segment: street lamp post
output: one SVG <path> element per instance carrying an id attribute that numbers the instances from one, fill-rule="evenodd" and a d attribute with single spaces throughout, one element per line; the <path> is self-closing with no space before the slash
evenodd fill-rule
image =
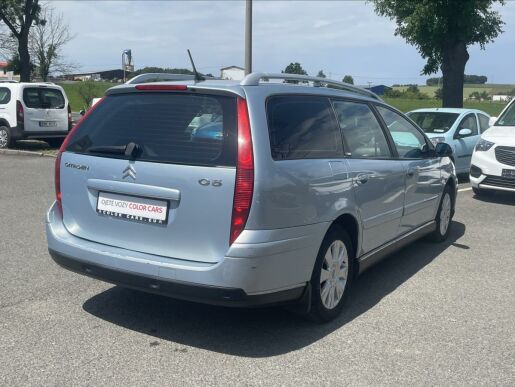
<path id="1" fill-rule="evenodd" d="M 252 0 L 246 0 L 246 7 L 245 30 L 245 75 L 246 75 L 252 72 Z"/>

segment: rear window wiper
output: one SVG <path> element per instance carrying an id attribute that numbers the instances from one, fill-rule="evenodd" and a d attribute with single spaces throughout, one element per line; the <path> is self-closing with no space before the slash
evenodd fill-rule
<path id="1" fill-rule="evenodd" d="M 124 155 L 133 158 L 137 157 L 141 151 L 141 147 L 137 144 L 133 142 L 131 142 L 126 145 L 100 146 L 94 146 L 87 149 L 88 152 L 93 153 L 100 153 L 118 155 Z"/>

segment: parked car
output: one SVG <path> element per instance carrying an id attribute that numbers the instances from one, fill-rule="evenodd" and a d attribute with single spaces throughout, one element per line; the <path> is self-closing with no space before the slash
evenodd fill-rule
<path id="1" fill-rule="evenodd" d="M 442 242 L 449 235 L 458 188 L 449 144 L 439 143 L 435 148 L 423 132 L 406 117 L 368 91 L 335 81 L 294 75 L 252 73 L 240 83 L 232 81 L 177 82 L 122 85 L 108 90 L 104 99 L 96 104 L 68 136 L 56 160 L 56 200 L 47 214 L 46 225 L 49 251 L 55 262 L 72 271 L 120 285 L 187 300 L 232 306 L 293 303 L 319 320 L 333 319 L 341 310 L 352 279 L 391 252 L 425 235 Z M 209 115 L 216 136 L 216 141 L 199 141 L 192 128 Z M 295 81 L 301 84 L 263 82 L 272 79 Z M 312 87 L 303 82 L 312 82 L 330 87 Z"/>
<path id="2" fill-rule="evenodd" d="M 498 191 L 504 191 L 515 192 L 515 100 L 512 100 L 510 104 L 504 109 L 499 118 L 493 117 L 491 121 L 492 126 L 482 135 L 476 147 L 472 157 L 472 164 L 470 170 L 470 180 L 473 190 L 476 195 L 484 195 Z"/>
<path id="3" fill-rule="evenodd" d="M 453 149 L 453 160 L 456 167 L 457 173 L 468 173 L 470 166 L 472 154 L 475 146 L 479 140 L 480 136 L 489 126 L 489 115 L 483 111 L 472 109 L 442 108 L 432 108 L 430 109 L 417 109 L 406 114 L 421 127 L 434 144 L 442 142 L 450 144 Z"/>
<path id="4" fill-rule="evenodd" d="M 29 139 L 38 139 L 46 141 L 52 146 L 59 146 L 71 128 L 71 112 L 67 97 L 64 91 L 60 86 L 50 83 L 20 83 L 13 81 L 0 81 L 0 148 L 12 147 L 16 140 Z"/>

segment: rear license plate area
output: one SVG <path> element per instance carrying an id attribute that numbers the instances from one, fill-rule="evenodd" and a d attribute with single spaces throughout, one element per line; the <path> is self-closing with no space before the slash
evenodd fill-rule
<path id="1" fill-rule="evenodd" d="M 129 220 L 136 222 L 141 222 L 153 224 L 166 224 L 168 219 L 168 211 L 169 205 L 168 201 L 164 200 L 112 193 L 108 192 L 99 192 L 97 200 L 96 210 L 98 214 L 111 217 Z"/>
<path id="2" fill-rule="evenodd" d="M 53 121 L 40 121 L 39 124 L 40 127 L 57 127 L 57 122 Z"/>

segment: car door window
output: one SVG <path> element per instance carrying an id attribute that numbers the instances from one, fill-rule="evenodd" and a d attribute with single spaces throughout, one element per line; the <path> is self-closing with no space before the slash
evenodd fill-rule
<path id="1" fill-rule="evenodd" d="M 346 148 L 345 151 L 348 156 L 359 158 L 391 158 L 391 152 L 385 135 L 380 125 L 370 107 L 366 104 L 349 101 L 335 100 L 333 104 L 337 119 L 343 134 Z"/>
<path id="2" fill-rule="evenodd" d="M 10 89 L 2 87 L 0 87 L 0 104 L 6 104 L 10 101 L 11 95 Z"/>
<path id="3" fill-rule="evenodd" d="M 397 150 L 399 157 L 408 159 L 419 158 L 423 158 L 427 147 L 427 143 L 423 134 L 412 124 L 405 118 L 396 112 L 382 106 L 377 106 L 377 109 L 385 122 L 390 133 Z"/>
<path id="4" fill-rule="evenodd" d="M 343 157 L 343 144 L 340 131 L 328 98 L 315 96 L 289 96 L 275 96 L 270 98 L 267 103 L 267 113 L 269 134 L 272 156 L 274 160 L 309 159 Z"/>
<path id="5" fill-rule="evenodd" d="M 480 125 L 480 132 L 482 133 L 486 131 L 489 127 L 489 117 L 483 114 L 478 114 L 479 121 Z"/>
<path id="6" fill-rule="evenodd" d="M 467 128 L 465 129 L 469 129 L 473 132 L 468 136 L 473 136 L 478 135 L 478 129 L 477 122 L 475 114 L 471 113 L 470 113 L 462 119 L 457 129 L 457 132 L 462 129 Z M 461 136 L 464 137 L 469 137 L 467 136 Z"/>

